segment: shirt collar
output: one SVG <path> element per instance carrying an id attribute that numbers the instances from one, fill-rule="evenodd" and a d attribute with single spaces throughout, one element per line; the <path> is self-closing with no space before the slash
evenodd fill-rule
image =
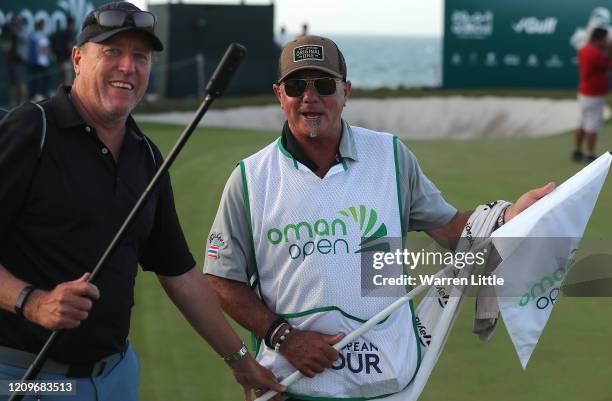
<path id="1" fill-rule="evenodd" d="M 55 96 L 51 96 L 50 103 L 54 113 L 54 118 L 60 128 L 70 128 L 87 125 L 80 114 L 79 114 L 70 97 L 71 86 L 60 86 L 57 90 Z M 131 114 L 127 117 L 126 125 L 129 133 L 137 140 L 143 140 L 144 136 L 138 127 Z"/>
<path id="2" fill-rule="evenodd" d="M 71 100 L 70 96 L 71 86 L 60 86 L 57 90 L 54 96 L 50 97 L 50 104 L 53 110 L 53 117 L 60 128 L 71 128 L 86 124 L 80 114 L 79 114 Z"/>
<path id="3" fill-rule="evenodd" d="M 318 167 L 315 162 L 310 159 L 303 150 L 290 129 L 287 121 L 285 121 L 282 131 L 281 140 L 282 145 L 294 159 L 307 167 L 312 171 L 316 171 Z M 351 128 L 343 119 L 342 121 L 342 130 L 336 164 L 342 163 L 344 159 L 351 159 L 357 161 L 357 153 Z"/>

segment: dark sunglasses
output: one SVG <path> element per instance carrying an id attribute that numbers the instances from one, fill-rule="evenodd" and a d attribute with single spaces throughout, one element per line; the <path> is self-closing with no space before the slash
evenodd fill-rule
<path id="1" fill-rule="evenodd" d="M 148 28 L 152 29 L 155 27 L 156 19 L 152 13 L 144 11 L 132 11 L 132 12 L 121 10 L 104 10 L 94 14 L 94 17 L 98 25 L 107 28 L 112 28 L 128 26 L 133 26 L 139 28 Z M 133 24 L 130 25 L 125 24 L 128 20 Z"/>
<path id="2" fill-rule="evenodd" d="M 336 81 L 340 79 L 328 77 L 322 77 L 324 78 L 308 79 L 289 79 L 284 81 L 285 91 L 288 96 L 293 97 L 301 97 L 311 82 L 319 95 L 320 96 L 329 96 L 335 94 L 337 88 Z"/>

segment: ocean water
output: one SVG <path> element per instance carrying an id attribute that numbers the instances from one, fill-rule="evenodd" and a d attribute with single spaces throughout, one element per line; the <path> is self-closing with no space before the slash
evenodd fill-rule
<path id="1" fill-rule="evenodd" d="M 441 85 L 442 53 L 442 37 L 392 36 L 366 36 L 332 34 L 326 35 L 334 40 L 338 45 L 346 59 L 348 78 L 356 88 L 376 88 L 385 87 L 392 88 L 405 87 L 437 87 Z"/>

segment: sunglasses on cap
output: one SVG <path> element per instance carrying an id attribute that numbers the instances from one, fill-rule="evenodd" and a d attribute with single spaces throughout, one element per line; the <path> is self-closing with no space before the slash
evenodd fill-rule
<path id="1" fill-rule="evenodd" d="M 284 81 L 285 91 L 289 97 L 301 97 L 307 89 L 308 85 L 312 83 L 319 96 L 329 96 L 335 94 L 337 87 L 336 82 L 341 80 L 340 79 L 328 77 L 322 77 L 324 78 L 306 79 L 288 79 Z"/>
<path id="2" fill-rule="evenodd" d="M 136 10 L 132 11 L 120 10 L 103 10 L 93 14 L 93 17 L 99 26 L 107 28 L 115 28 L 127 26 L 132 26 L 139 28 L 148 28 L 152 29 L 155 27 L 156 19 L 152 13 L 145 11 Z M 125 23 L 131 21 L 131 25 Z"/>

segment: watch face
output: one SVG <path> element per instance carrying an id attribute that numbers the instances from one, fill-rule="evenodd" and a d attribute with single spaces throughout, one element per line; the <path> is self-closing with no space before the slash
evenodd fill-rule
<path id="1" fill-rule="evenodd" d="M 235 353 L 224 358 L 224 359 L 227 363 L 231 363 L 236 362 L 244 358 L 244 356 L 248 353 L 248 349 L 246 345 L 242 344 L 241 348 Z"/>

